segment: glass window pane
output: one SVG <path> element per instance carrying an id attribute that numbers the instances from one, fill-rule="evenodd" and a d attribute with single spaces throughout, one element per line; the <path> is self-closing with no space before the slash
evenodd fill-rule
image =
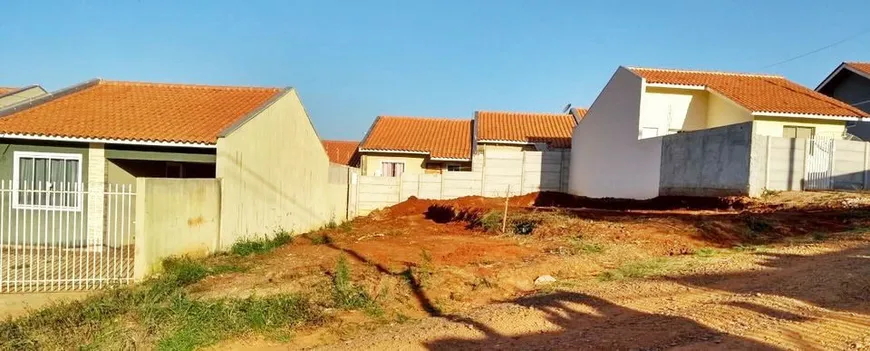
<path id="1" fill-rule="evenodd" d="M 34 161 L 34 183 L 33 187 L 35 192 L 34 204 L 39 205 L 43 205 L 47 204 L 46 197 L 46 188 L 48 180 L 48 167 L 49 163 L 47 159 L 37 158 Z"/>
<path id="2" fill-rule="evenodd" d="M 18 178 L 19 176 L 18 190 L 25 190 L 19 193 L 18 200 L 18 204 L 30 204 L 32 195 L 29 190 L 32 189 L 34 162 L 34 158 L 19 158 L 19 171 Z"/>
<path id="3" fill-rule="evenodd" d="M 65 180 L 67 183 L 70 191 L 67 195 L 67 206 L 75 207 L 78 206 L 78 197 L 76 191 L 79 189 L 77 184 L 80 180 L 79 179 L 79 160 L 65 160 Z"/>

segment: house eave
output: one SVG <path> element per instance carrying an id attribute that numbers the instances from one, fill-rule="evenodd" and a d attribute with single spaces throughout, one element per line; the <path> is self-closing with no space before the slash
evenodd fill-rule
<path id="1" fill-rule="evenodd" d="M 755 117 L 784 117 L 797 118 L 820 119 L 827 120 L 850 121 L 861 121 L 865 117 L 855 116 L 847 116 L 827 115 L 817 114 L 795 113 L 765 112 L 767 111 L 755 111 L 750 114 Z"/>
<path id="2" fill-rule="evenodd" d="M 173 142 L 159 141 L 147 141 L 119 139 L 95 138 L 70 137 L 58 136 L 50 136 L 26 134 L 8 133 L 0 133 L 0 138 L 27 140 L 49 141 L 68 142 L 97 143 L 124 145 L 154 146 L 171 147 L 185 147 L 194 148 L 215 149 L 217 144 L 199 143 Z"/>

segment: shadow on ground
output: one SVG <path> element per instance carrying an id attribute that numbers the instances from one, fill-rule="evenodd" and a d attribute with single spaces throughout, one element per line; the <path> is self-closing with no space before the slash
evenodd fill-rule
<path id="1" fill-rule="evenodd" d="M 562 330 L 515 336 L 502 335 L 480 323 L 470 323 L 485 334 L 485 338 L 476 340 L 458 339 L 443 339 L 430 342 L 425 346 L 432 350 L 465 350 L 488 349 L 513 350 L 572 349 L 660 349 L 679 346 L 695 349 L 711 349 L 776 350 L 776 348 L 750 340 L 721 333 L 689 319 L 680 317 L 646 313 L 627 308 L 597 297 L 574 292 L 559 292 L 552 294 L 523 298 L 513 301 L 518 305 L 539 310 L 545 313 L 549 322 L 557 326 Z M 578 304 L 583 310 L 590 309 L 592 311 L 578 311 Z"/>

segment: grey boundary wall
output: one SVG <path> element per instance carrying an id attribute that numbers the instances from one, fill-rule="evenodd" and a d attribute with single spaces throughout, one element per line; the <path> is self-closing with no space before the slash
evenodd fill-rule
<path id="1" fill-rule="evenodd" d="M 724 196 L 739 195 L 758 196 L 767 191 L 840 190 L 870 190 L 870 143 L 862 141 L 788 138 L 759 135 L 753 133 L 753 122 L 748 122 L 729 126 L 665 136 L 662 140 L 662 159 L 660 171 L 660 196 Z"/>
<path id="2" fill-rule="evenodd" d="M 750 195 L 750 164 L 753 142 L 752 122 L 744 123 L 690 132 L 667 135 L 662 138 L 662 150 L 659 194 L 663 196 L 725 196 Z"/>

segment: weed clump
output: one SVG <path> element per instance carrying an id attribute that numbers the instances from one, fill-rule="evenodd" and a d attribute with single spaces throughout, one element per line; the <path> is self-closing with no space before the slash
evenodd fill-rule
<path id="1" fill-rule="evenodd" d="M 240 240 L 233 245 L 230 250 L 231 253 L 240 256 L 247 256 L 255 254 L 261 254 L 269 252 L 276 248 L 286 244 L 292 242 L 293 238 L 290 233 L 282 230 L 277 230 L 271 237 L 267 236 L 259 239 L 252 239 L 248 238 Z"/>
<path id="2" fill-rule="evenodd" d="M 762 233 L 771 231 L 774 227 L 771 222 L 763 218 L 756 216 L 748 216 L 744 218 L 744 222 L 749 230 L 755 233 Z"/>
<path id="3" fill-rule="evenodd" d="M 332 295 L 334 304 L 339 308 L 348 309 L 359 309 L 372 314 L 380 314 L 380 308 L 367 292 L 359 286 L 352 282 L 351 271 L 346 259 L 344 256 L 340 256 L 338 260 L 333 278 L 333 290 Z"/>
<path id="4" fill-rule="evenodd" d="M 310 240 L 312 244 L 317 245 L 328 245 L 333 243 L 332 239 L 329 235 L 325 234 L 315 233 L 310 233 L 305 235 Z"/>

